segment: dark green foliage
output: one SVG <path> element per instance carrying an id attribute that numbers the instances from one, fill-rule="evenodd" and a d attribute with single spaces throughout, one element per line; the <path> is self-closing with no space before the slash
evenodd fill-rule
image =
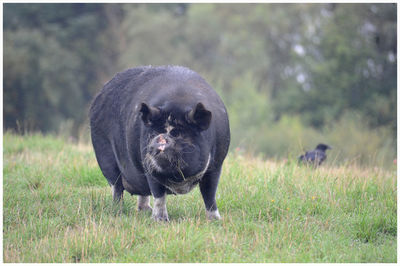
<path id="1" fill-rule="evenodd" d="M 76 133 L 77 126 L 85 122 L 87 105 L 97 90 L 101 87 L 105 80 L 103 76 L 111 74 L 108 65 L 113 63 L 112 53 L 108 49 L 112 41 L 105 42 L 107 39 L 112 40 L 108 28 L 107 12 L 113 5 L 77 4 L 4 4 L 4 30 L 5 34 L 4 43 L 4 100 L 5 128 L 11 128 L 18 129 L 22 127 L 26 130 L 36 130 L 57 132 L 62 122 L 69 119 L 75 121 L 75 129 L 72 133 Z"/>
<path id="2" fill-rule="evenodd" d="M 231 121 L 233 148 L 239 147 L 269 156 L 286 156 L 289 151 L 295 156 L 321 142 L 327 142 L 340 150 L 342 161 L 351 160 L 360 155 L 360 163 L 371 162 L 371 158 L 389 165 L 395 157 L 397 80 L 397 19 L 396 4 L 203 4 L 8 4 L 4 8 L 4 128 L 25 131 L 35 130 L 56 132 L 65 136 L 87 135 L 87 108 L 94 95 L 115 73 L 140 65 L 185 65 L 200 73 L 221 95 L 228 108 Z M 353 134 L 345 134 L 339 130 L 350 126 Z M 344 142 L 357 144 L 343 145 Z"/>
<path id="3" fill-rule="evenodd" d="M 297 59 L 303 68 L 302 72 L 306 77 L 301 89 L 291 96 L 299 102 L 297 105 L 281 105 L 282 112 L 302 113 L 307 121 L 312 125 L 320 127 L 328 122 L 339 118 L 345 111 L 354 110 L 362 112 L 366 123 L 374 127 L 383 126 L 388 126 L 395 132 L 396 106 L 396 40 L 393 36 L 396 25 L 396 5 L 377 5 L 345 4 L 329 9 L 322 9 L 325 15 L 316 18 L 323 21 L 320 33 L 312 38 L 318 38 L 317 44 L 313 43 L 311 39 L 304 43 L 305 53 Z M 281 97 L 287 97 L 283 90 Z M 329 17 L 324 22 L 323 16 Z"/>

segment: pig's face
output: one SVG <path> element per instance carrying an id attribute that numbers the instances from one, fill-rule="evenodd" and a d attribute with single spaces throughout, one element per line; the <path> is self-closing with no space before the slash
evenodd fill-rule
<path id="1" fill-rule="evenodd" d="M 202 103 L 197 103 L 194 107 L 183 108 L 172 104 L 165 107 L 152 107 L 142 102 L 140 110 L 144 125 L 142 135 L 144 143 L 142 143 L 142 156 L 145 170 L 150 174 L 160 179 L 169 179 L 165 182 L 179 182 L 183 181 L 187 178 L 198 174 L 205 171 L 210 159 L 209 154 L 210 150 L 204 137 L 201 133 L 209 128 L 211 122 L 212 116 L 211 112 L 206 109 Z"/>

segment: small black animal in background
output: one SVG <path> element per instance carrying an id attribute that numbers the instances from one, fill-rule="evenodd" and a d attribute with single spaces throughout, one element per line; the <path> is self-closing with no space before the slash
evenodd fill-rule
<path id="1" fill-rule="evenodd" d="M 321 164 L 327 157 L 325 153 L 327 149 L 331 149 L 331 147 L 325 144 L 318 144 L 314 150 L 310 151 L 306 151 L 306 153 L 298 158 L 299 163 L 304 163 L 315 166 L 315 167 L 321 165 Z"/>

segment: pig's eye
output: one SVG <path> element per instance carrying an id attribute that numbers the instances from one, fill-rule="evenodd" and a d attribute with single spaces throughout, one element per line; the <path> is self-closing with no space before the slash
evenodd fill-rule
<path id="1" fill-rule="evenodd" d="M 180 131 L 177 129 L 172 129 L 169 133 L 172 137 L 176 137 L 180 135 Z"/>

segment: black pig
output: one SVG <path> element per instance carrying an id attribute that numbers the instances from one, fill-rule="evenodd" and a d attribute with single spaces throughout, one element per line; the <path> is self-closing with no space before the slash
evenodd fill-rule
<path id="1" fill-rule="evenodd" d="M 167 221 L 166 194 L 186 194 L 198 184 L 204 201 L 207 219 L 220 219 L 215 197 L 222 166 L 230 144 L 230 132 L 227 111 L 219 96 L 202 77 L 188 68 L 177 66 L 168 66 L 154 67 L 148 66 L 129 69 L 115 75 L 113 79 L 107 83 L 95 98 L 90 109 L 91 138 L 98 163 L 104 175 L 112 187 L 113 199 L 118 202 L 122 197 L 125 190 L 138 196 L 138 210 L 152 210 L 152 217 L 158 221 Z M 150 195 L 154 196 L 154 207 L 150 207 Z"/>

